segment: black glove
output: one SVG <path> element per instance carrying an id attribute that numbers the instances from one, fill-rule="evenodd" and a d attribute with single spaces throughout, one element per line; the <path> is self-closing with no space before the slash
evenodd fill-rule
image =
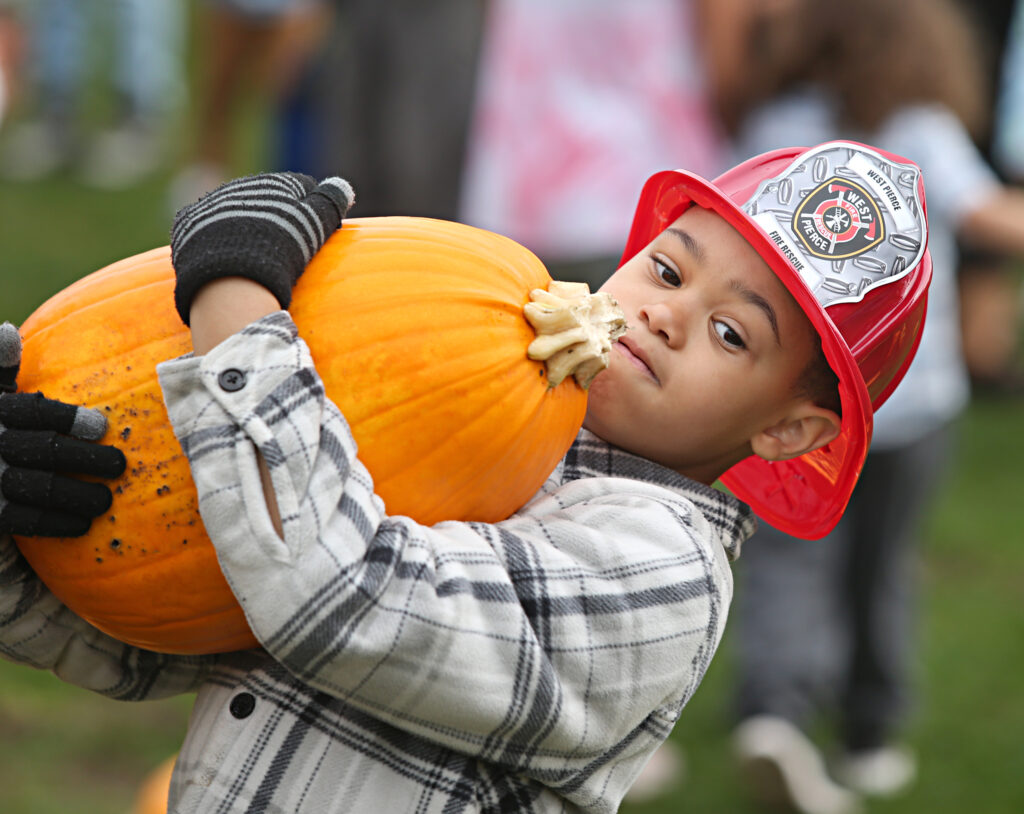
<path id="1" fill-rule="evenodd" d="M 107 425 L 106 417 L 99 411 L 44 398 L 40 393 L 26 394 L 16 393 L 15 379 L 20 365 L 21 344 L 17 329 L 8 322 L 0 326 L 0 486 L 0 532 L 26 536 L 70 537 L 86 534 L 93 519 L 107 511 L 113 499 L 110 490 L 103 484 L 81 480 L 58 473 L 72 473 L 113 479 L 123 473 L 126 463 L 123 453 L 114 447 L 90 443 L 104 436 Z"/>
<path id="2" fill-rule="evenodd" d="M 184 323 L 188 326 L 191 301 L 202 286 L 218 278 L 236 276 L 255 280 L 273 293 L 283 309 L 290 305 L 292 288 L 313 256 L 340 225 L 354 199 L 354 193 L 348 182 L 334 176 L 318 184 L 311 176 L 294 173 L 268 173 L 233 180 L 176 213 L 171 234 L 172 263 L 176 272 L 175 304 Z"/>

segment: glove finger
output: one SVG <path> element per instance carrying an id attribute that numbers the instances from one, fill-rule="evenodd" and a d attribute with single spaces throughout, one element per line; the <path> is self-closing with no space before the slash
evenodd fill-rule
<path id="1" fill-rule="evenodd" d="M 6 427 L 27 430 L 50 430 L 86 440 L 97 440 L 105 434 L 108 422 L 101 411 L 46 398 L 40 393 L 15 393 L 0 397 L 0 423 Z"/>
<path id="2" fill-rule="evenodd" d="M 106 485 L 67 477 L 50 472 L 24 468 L 8 467 L 0 477 L 0 488 L 8 503 L 88 517 L 96 517 L 107 511 L 112 504 L 112 493 Z"/>
<path id="3" fill-rule="evenodd" d="M 16 327 L 9 322 L 4 322 L 0 327 L 0 393 L 12 393 L 17 389 L 16 380 L 20 367 L 22 346 L 21 339 Z"/>
<path id="4" fill-rule="evenodd" d="M 271 178 L 284 178 L 296 185 L 295 194 L 296 199 L 300 200 L 304 198 L 317 187 L 317 182 L 315 178 L 307 174 L 295 172 L 283 172 L 281 173 L 268 173 L 264 176 Z"/>
<path id="5" fill-rule="evenodd" d="M 124 472 L 127 460 L 119 448 L 63 436 L 51 431 L 8 429 L 0 435 L 0 456 L 10 466 L 50 472 L 69 472 L 108 478 L 116 478 Z"/>
<path id="6" fill-rule="evenodd" d="M 0 531 L 27 537 L 77 537 L 88 533 L 92 518 L 55 511 L 46 511 L 33 507 L 8 504 L 0 513 Z"/>
<path id="7" fill-rule="evenodd" d="M 285 172 L 267 172 L 237 179 L 227 186 L 237 185 L 237 189 L 232 188 L 232 194 L 238 192 L 244 194 L 245 198 L 252 198 L 252 187 L 257 187 L 279 197 L 301 201 L 318 185 L 316 181 L 311 175 L 290 171 Z"/>
<path id="8" fill-rule="evenodd" d="M 322 227 L 324 240 L 340 227 L 343 219 L 352 205 L 355 197 L 354 191 L 349 182 L 339 177 L 329 177 L 314 187 L 303 200 L 312 210 Z"/>

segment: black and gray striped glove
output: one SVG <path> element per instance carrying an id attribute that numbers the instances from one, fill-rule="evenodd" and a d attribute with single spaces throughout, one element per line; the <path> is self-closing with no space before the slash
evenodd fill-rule
<path id="1" fill-rule="evenodd" d="M 354 199 L 354 193 L 348 182 L 334 176 L 318 183 L 311 176 L 294 173 L 266 173 L 232 180 L 179 211 L 175 217 L 171 234 L 172 263 L 176 273 L 175 305 L 184 323 L 188 325 L 192 300 L 204 284 L 223 277 L 243 277 L 256 281 L 272 292 L 284 309 L 290 304 L 292 288 L 313 256 L 340 225 Z"/>
<path id="2" fill-rule="evenodd" d="M 20 366 L 21 344 L 17 329 L 8 322 L 0 326 L 0 532 L 26 536 L 71 537 L 85 534 L 94 518 L 106 512 L 112 501 L 111 491 L 103 484 L 79 479 L 68 475 L 114 478 L 122 474 L 126 465 L 125 455 L 117 448 L 94 443 L 106 433 L 107 422 L 103 412 L 44 398 L 40 393 L 16 393 L 15 380 Z"/>

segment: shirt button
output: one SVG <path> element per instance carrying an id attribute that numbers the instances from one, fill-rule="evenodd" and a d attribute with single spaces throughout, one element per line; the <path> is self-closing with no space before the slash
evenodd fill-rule
<path id="1" fill-rule="evenodd" d="M 231 368 L 221 372 L 218 377 L 218 383 L 223 390 L 229 392 L 234 392 L 243 388 L 246 383 L 246 376 L 244 372 L 238 369 Z"/>
<path id="2" fill-rule="evenodd" d="M 229 705 L 229 710 L 236 719 L 243 719 L 249 716 L 253 711 L 256 703 L 253 695 L 247 692 L 243 692 L 233 697 Z"/>

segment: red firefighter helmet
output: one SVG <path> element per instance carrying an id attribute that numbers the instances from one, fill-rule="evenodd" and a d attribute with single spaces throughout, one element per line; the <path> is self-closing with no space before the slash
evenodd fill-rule
<path id="1" fill-rule="evenodd" d="M 694 203 L 720 214 L 757 250 L 801 306 L 820 336 L 825 357 L 838 377 L 842 416 L 840 436 L 823 448 L 787 461 L 770 462 L 753 455 L 730 468 L 722 477 L 723 483 L 768 523 L 788 533 L 810 539 L 828 534 L 841 517 L 862 467 L 871 438 L 874 413 L 902 379 L 916 351 L 924 321 L 931 271 L 924 190 L 920 169 L 906 158 L 850 141 L 833 141 L 811 148 L 788 148 L 765 153 L 742 163 L 710 182 L 683 170 L 658 172 L 644 184 L 622 261 L 632 258 Z"/>

